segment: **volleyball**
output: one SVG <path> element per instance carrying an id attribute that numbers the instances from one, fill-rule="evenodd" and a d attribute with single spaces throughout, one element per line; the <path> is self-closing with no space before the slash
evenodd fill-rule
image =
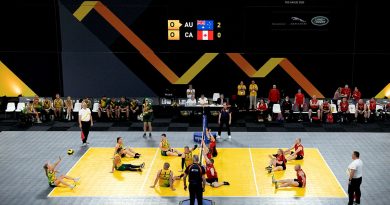
<path id="1" fill-rule="evenodd" d="M 73 155 L 74 154 L 74 150 L 72 149 L 68 149 L 67 154 L 69 155 Z"/>

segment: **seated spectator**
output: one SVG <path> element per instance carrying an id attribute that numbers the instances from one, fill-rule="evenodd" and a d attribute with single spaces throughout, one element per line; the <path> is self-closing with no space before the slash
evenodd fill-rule
<path id="1" fill-rule="evenodd" d="M 280 100 L 280 93 L 276 86 L 277 85 L 272 85 L 274 86 L 270 89 L 268 99 L 269 108 L 270 112 L 272 112 L 273 104 L 278 104 Z"/>
<path id="2" fill-rule="evenodd" d="M 371 116 L 375 116 L 376 114 L 376 102 L 374 98 L 371 98 L 369 102 L 368 107 L 367 117 L 369 120 Z"/>
<path id="3" fill-rule="evenodd" d="M 344 97 L 340 103 L 338 111 L 340 118 L 340 122 L 344 122 L 344 120 L 348 121 L 349 108 L 349 104 L 346 97 Z"/>
<path id="4" fill-rule="evenodd" d="M 227 103 L 226 97 L 225 99 L 223 94 L 220 94 L 220 98 L 217 99 L 217 105 L 223 105 L 223 103 Z"/>
<path id="5" fill-rule="evenodd" d="M 351 90 L 348 86 L 347 83 L 344 88 L 341 89 L 341 97 L 345 98 L 343 97 L 347 98 L 347 101 L 351 96 Z"/>
<path id="6" fill-rule="evenodd" d="M 324 119 L 324 120 L 328 118 L 328 114 L 332 113 L 331 110 L 330 104 L 328 100 L 326 98 L 321 106 L 321 120 Z"/>
<path id="7" fill-rule="evenodd" d="M 64 103 L 62 99 L 61 99 L 59 94 L 56 94 L 56 96 L 53 103 L 54 111 L 54 113 L 55 119 L 60 120 L 62 115 L 62 112 L 64 107 Z"/>
<path id="8" fill-rule="evenodd" d="M 40 102 L 40 100 L 38 96 L 36 95 L 33 100 L 33 104 L 32 105 L 33 109 L 33 113 L 36 114 L 37 114 L 38 117 L 37 122 L 37 123 L 41 123 L 40 116 L 41 118 L 42 110 L 42 102 Z"/>
<path id="9" fill-rule="evenodd" d="M 311 122 L 312 122 L 312 113 L 316 113 L 317 114 L 317 118 L 320 119 L 321 119 L 321 115 L 319 107 L 319 103 L 317 99 L 316 100 L 316 95 L 313 95 L 313 96 L 309 103 L 309 108 L 308 115 Z"/>
<path id="10" fill-rule="evenodd" d="M 198 104 L 203 105 L 208 105 L 208 99 L 203 95 L 205 94 L 202 94 L 198 101 Z"/>
<path id="11" fill-rule="evenodd" d="M 363 100 L 364 99 L 359 99 L 358 103 L 356 103 L 355 119 L 356 121 L 360 118 L 358 117 L 364 117 L 366 123 L 367 121 L 367 115 L 368 117 L 367 111 L 367 107 Z"/>
<path id="12" fill-rule="evenodd" d="M 353 99 L 355 103 L 359 103 L 358 102 L 361 98 L 361 93 L 356 86 L 355 88 L 352 95 Z"/>
<path id="13" fill-rule="evenodd" d="M 186 92 L 187 99 L 190 99 L 192 96 L 193 94 L 195 97 L 195 89 L 193 89 L 191 84 L 189 84 L 189 87 Z"/>
<path id="14" fill-rule="evenodd" d="M 102 97 L 99 101 L 98 113 L 98 117 L 101 118 L 101 116 L 102 112 L 106 112 L 108 119 L 110 115 L 109 104 L 108 100 L 106 96 L 102 96 Z"/>
<path id="15" fill-rule="evenodd" d="M 196 100 L 194 95 L 192 95 L 191 98 L 187 99 L 186 104 L 186 106 L 195 106 L 196 104 Z"/>
<path id="16" fill-rule="evenodd" d="M 302 113 L 305 101 L 305 99 L 304 95 L 301 91 L 301 89 L 298 89 L 298 92 L 295 94 L 294 105 L 299 112 L 299 116 L 298 121 L 302 121 Z"/>
<path id="17" fill-rule="evenodd" d="M 126 97 L 121 97 L 119 103 L 118 102 L 118 107 L 116 115 L 117 115 L 117 119 L 120 119 L 121 117 L 121 113 L 126 113 L 126 119 L 129 120 L 129 102 L 124 98 Z"/>
<path id="18" fill-rule="evenodd" d="M 129 107 L 130 112 L 132 115 L 132 120 L 135 120 L 136 119 L 139 112 L 139 108 L 138 101 L 134 98 L 132 99 L 131 99 Z"/>
<path id="19" fill-rule="evenodd" d="M 45 98 L 43 102 L 42 113 L 43 118 L 44 116 L 44 121 L 49 121 L 50 118 L 53 113 L 52 106 L 52 101 L 47 98 Z"/>
<path id="20" fill-rule="evenodd" d="M 73 120 L 72 119 L 73 103 L 73 102 L 70 96 L 69 95 L 65 101 L 65 105 L 66 113 L 67 113 L 66 115 L 66 119 L 69 121 Z"/>
<path id="21" fill-rule="evenodd" d="M 292 104 L 289 98 L 289 96 L 286 96 L 284 101 L 283 102 L 281 106 L 282 112 L 282 114 L 285 120 L 287 121 L 291 120 L 292 116 L 293 110 Z"/>
<path id="22" fill-rule="evenodd" d="M 263 99 L 261 99 L 258 103 L 257 105 L 258 119 L 259 122 L 263 122 L 267 117 L 268 113 L 268 105 L 265 103 Z"/>
<path id="23" fill-rule="evenodd" d="M 338 87 L 335 92 L 334 94 L 333 101 L 333 105 L 334 103 L 337 107 L 338 105 L 338 101 L 341 97 L 341 87 Z"/>

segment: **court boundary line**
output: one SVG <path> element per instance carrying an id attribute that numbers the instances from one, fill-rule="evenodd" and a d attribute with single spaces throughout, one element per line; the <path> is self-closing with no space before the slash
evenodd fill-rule
<path id="1" fill-rule="evenodd" d="M 68 175 L 79 162 L 90 150 L 91 149 L 95 147 L 88 147 L 87 151 L 81 156 L 71 168 L 65 175 Z M 53 194 L 51 193 L 58 187 L 56 187 L 54 188 L 53 188 L 47 196 L 48 197 L 54 197 L 49 195 Z"/>
<path id="2" fill-rule="evenodd" d="M 348 196 L 344 189 L 337 178 L 332 170 L 325 159 L 322 154 L 318 148 L 314 148 L 319 154 L 322 159 L 325 163 L 325 164 L 328 169 L 332 174 L 332 175 L 337 182 L 339 186 L 343 191 L 344 195 L 345 195 L 344 198 L 347 198 Z"/>
<path id="3" fill-rule="evenodd" d="M 143 184 L 141 185 L 141 189 L 139 191 L 138 195 L 141 195 L 142 191 L 143 193 L 144 187 L 146 183 L 149 178 L 151 171 L 152 168 L 154 164 L 155 160 L 157 157 L 159 148 L 156 148 L 155 154 L 153 158 L 149 168 L 145 177 Z"/>
<path id="4" fill-rule="evenodd" d="M 251 162 L 253 175 L 256 189 L 256 196 L 260 196 L 258 187 L 257 183 L 256 174 L 253 161 L 251 149 L 249 146 L 248 148 L 250 156 L 250 160 Z"/>

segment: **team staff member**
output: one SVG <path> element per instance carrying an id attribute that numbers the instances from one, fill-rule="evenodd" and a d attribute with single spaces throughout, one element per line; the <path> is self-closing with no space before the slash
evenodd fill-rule
<path id="1" fill-rule="evenodd" d="M 362 182 L 362 174 L 363 164 L 362 160 L 359 159 L 360 155 L 359 151 L 354 151 L 352 155 L 352 159 L 353 159 L 352 163 L 348 166 L 348 171 L 349 177 L 348 190 L 349 200 L 348 205 L 352 205 L 353 204 L 354 194 L 356 198 L 356 204 L 360 204 L 360 200 L 361 196 L 360 186 Z"/>
<path id="2" fill-rule="evenodd" d="M 349 104 L 346 97 L 344 97 L 340 103 L 339 108 L 340 121 L 342 122 L 345 120 L 343 119 L 348 120 L 348 115 L 346 114 L 349 114 Z"/>
<path id="3" fill-rule="evenodd" d="M 237 87 L 238 104 L 238 109 L 241 110 L 245 110 L 245 101 L 246 87 L 243 82 L 244 81 L 240 81 L 240 83 Z"/>
<path id="4" fill-rule="evenodd" d="M 304 148 L 302 144 L 301 143 L 301 138 L 297 138 L 295 141 L 295 144 L 290 148 L 283 152 L 286 154 L 292 150 L 293 149 L 294 149 L 294 153 L 293 151 L 286 159 L 289 161 L 290 160 L 302 160 L 304 157 Z"/>
<path id="5" fill-rule="evenodd" d="M 249 110 L 254 109 L 255 109 L 257 99 L 257 95 L 258 87 L 254 80 L 253 79 L 250 85 L 249 84 L 250 98 L 249 96 L 250 101 L 249 106 Z"/>
<path id="6" fill-rule="evenodd" d="M 326 119 L 327 119 L 328 114 L 331 113 L 331 110 L 329 102 L 326 98 L 323 103 L 320 107 L 321 107 L 321 120 Z"/>
<path id="7" fill-rule="evenodd" d="M 301 89 L 298 89 L 298 93 L 295 94 L 294 105 L 298 110 L 299 112 L 299 117 L 298 121 L 302 121 L 302 113 L 305 100 L 304 94 L 301 91 Z"/>
<path id="8" fill-rule="evenodd" d="M 359 116 L 362 115 L 363 115 L 363 116 L 365 120 L 366 123 L 367 121 L 367 107 L 363 100 L 364 99 L 359 99 L 358 103 L 356 104 L 355 119 L 357 121 Z"/>
<path id="9" fill-rule="evenodd" d="M 219 127 L 217 139 L 221 137 L 221 133 L 224 123 L 226 126 L 228 134 L 228 138 L 231 139 L 231 135 L 230 128 L 232 117 L 230 109 L 228 107 L 226 101 L 224 104 L 223 102 L 223 107 L 220 112 L 219 114 L 218 121 Z"/>
<path id="10" fill-rule="evenodd" d="M 206 182 L 205 177 L 205 173 L 206 171 L 204 167 L 199 164 L 199 158 L 198 154 L 193 156 L 193 161 L 194 163 L 186 168 L 184 178 L 184 189 L 186 192 L 187 188 L 187 184 L 186 180 L 188 175 L 189 186 L 190 204 L 190 205 L 194 205 L 195 203 L 195 197 L 196 197 L 198 205 L 203 205 L 203 192 L 205 188 Z"/>
<path id="11" fill-rule="evenodd" d="M 152 137 L 152 124 L 151 124 L 153 120 L 154 116 L 153 115 L 153 111 L 151 101 L 147 98 L 146 97 L 142 106 L 143 116 L 143 118 L 142 118 L 144 125 L 144 132 L 143 137 L 146 138 L 146 134 L 148 130 L 149 132 L 149 137 Z"/>
<path id="12" fill-rule="evenodd" d="M 54 108 L 54 114 L 55 118 L 59 120 L 60 119 L 61 119 L 63 107 L 64 107 L 64 101 L 61 99 L 59 94 L 56 94 L 56 97 L 53 102 Z"/>
<path id="13" fill-rule="evenodd" d="M 312 99 L 311 99 L 309 104 L 310 108 L 308 114 L 310 120 L 312 123 L 312 117 L 311 119 L 312 113 L 317 113 L 318 120 L 319 119 L 321 119 L 321 116 L 319 103 L 315 95 L 313 95 Z"/>
<path id="14" fill-rule="evenodd" d="M 82 109 L 80 109 L 79 114 L 79 127 L 81 128 L 83 136 L 82 141 L 83 145 L 81 146 L 85 146 L 90 143 L 87 142 L 87 141 L 91 126 L 93 126 L 93 121 L 91 113 L 91 111 L 87 106 L 86 102 L 84 100 L 82 103 Z"/>
<path id="15" fill-rule="evenodd" d="M 280 92 L 277 88 L 276 85 L 272 85 L 274 86 L 270 89 L 268 99 L 269 101 L 268 106 L 269 104 L 270 113 L 272 113 L 273 106 L 274 104 L 278 104 L 280 100 Z"/>

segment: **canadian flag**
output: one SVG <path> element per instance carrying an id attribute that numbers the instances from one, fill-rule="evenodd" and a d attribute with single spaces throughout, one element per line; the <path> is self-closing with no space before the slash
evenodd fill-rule
<path id="1" fill-rule="evenodd" d="M 213 30 L 198 30 L 197 33 L 197 40 L 213 40 Z"/>

